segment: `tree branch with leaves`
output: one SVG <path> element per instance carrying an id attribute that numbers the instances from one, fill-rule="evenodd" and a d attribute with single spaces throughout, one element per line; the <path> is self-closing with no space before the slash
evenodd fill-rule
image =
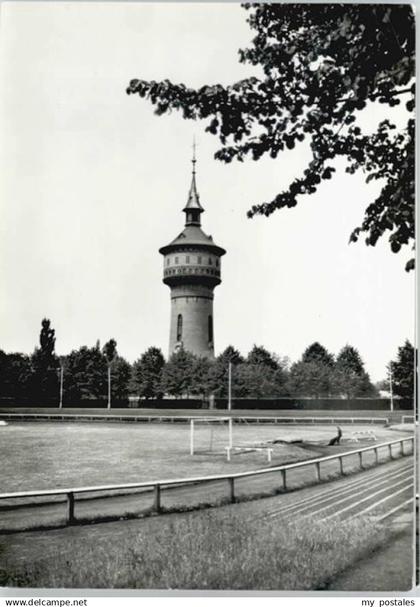
<path id="1" fill-rule="evenodd" d="M 222 146 L 216 153 L 216 158 L 225 162 L 250 158 L 257 160 L 265 155 L 275 158 L 305 140 L 309 141 L 312 157 L 304 172 L 271 200 L 254 204 L 247 214 L 269 216 L 277 210 L 296 206 L 301 196 L 316 193 L 323 181 L 331 179 L 336 169 L 333 162 L 340 157 L 347 161 L 347 173 L 362 171 L 367 182 L 378 179 L 382 189 L 375 200 L 367 201 L 363 221 L 350 233 L 350 242 L 356 242 L 364 233 L 366 245 L 373 246 L 387 233 L 392 252 L 396 253 L 405 245 L 414 244 L 414 127 L 415 21 L 411 5 L 315 4 L 243 4 L 248 14 L 248 23 L 255 36 L 250 47 L 239 51 L 240 61 L 262 68 L 262 77 L 253 76 L 228 86 L 216 84 L 194 89 L 165 80 L 160 82 L 132 79 L 126 92 L 148 99 L 155 107 L 158 116 L 176 109 L 186 119 L 207 121 L 206 131 L 218 136 Z M 375 102 L 391 108 L 404 103 L 407 116 L 405 127 L 399 130 L 390 120 L 383 120 L 373 133 L 364 132 L 358 121 L 364 109 Z M 406 270 L 414 268 L 414 258 L 406 263 Z"/>

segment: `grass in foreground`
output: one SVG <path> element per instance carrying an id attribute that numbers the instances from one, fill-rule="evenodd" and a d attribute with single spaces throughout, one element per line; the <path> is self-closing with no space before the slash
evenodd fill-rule
<path id="1" fill-rule="evenodd" d="M 303 519 L 287 524 L 278 521 L 269 523 L 245 522 L 229 511 L 196 512 L 184 518 L 166 517 L 153 533 L 142 531 L 136 536 L 117 542 L 108 540 L 92 546 L 73 541 L 66 545 L 66 552 L 56 554 L 25 569 L 0 572 L 0 584 L 5 586 L 88 588 L 214 589 L 293 590 L 321 589 L 338 574 L 363 556 L 384 545 L 392 532 L 374 523 L 372 519 L 365 517 L 344 522 L 334 521 L 323 522 L 313 519 Z"/>

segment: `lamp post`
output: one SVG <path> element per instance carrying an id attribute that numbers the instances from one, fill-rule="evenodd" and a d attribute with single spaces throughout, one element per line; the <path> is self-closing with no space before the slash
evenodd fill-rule
<path id="1" fill-rule="evenodd" d="M 392 378 L 393 380 L 392 373 L 392 361 L 389 366 L 389 375 L 390 395 L 390 411 L 392 412 L 394 411 L 393 394 L 393 389 Z"/>
<path id="2" fill-rule="evenodd" d="M 63 374 L 64 370 L 62 365 L 60 368 L 60 397 L 59 408 L 61 409 L 63 406 Z"/>
<path id="3" fill-rule="evenodd" d="M 233 363 L 229 362 L 228 367 L 228 409 L 230 412 L 232 407 L 231 400 L 231 372 L 232 364 Z"/>
<path id="4" fill-rule="evenodd" d="M 229 428 L 229 447 L 232 448 L 233 444 L 232 420 L 231 413 L 232 406 L 231 397 L 231 385 L 232 364 L 233 363 L 229 362 L 228 369 L 228 410 L 230 413 L 229 422 L 228 420 Z"/>
<path id="5" fill-rule="evenodd" d="M 108 394 L 107 409 L 111 409 L 111 363 L 109 363 L 108 366 Z"/>
<path id="6" fill-rule="evenodd" d="M 108 370 L 107 368 L 108 374 L 108 392 L 107 405 L 107 409 L 111 409 L 111 395 L 112 397 L 111 388 L 111 367 L 114 360 L 117 355 L 117 351 L 116 349 L 117 343 L 114 339 L 110 339 L 105 345 L 103 349 L 104 354 L 107 362 Z"/>
<path id="7" fill-rule="evenodd" d="M 63 384 L 64 366 L 64 362 L 63 357 L 60 357 L 60 365 L 58 369 L 59 373 L 59 408 L 61 409 L 63 406 Z"/>

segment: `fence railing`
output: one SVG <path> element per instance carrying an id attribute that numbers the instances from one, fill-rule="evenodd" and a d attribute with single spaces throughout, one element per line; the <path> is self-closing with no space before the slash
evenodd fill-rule
<path id="1" fill-rule="evenodd" d="M 240 422 L 244 421 L 248 423 L 255 421 L 266 423 L 294 423 L 298 424 L 305 423 L 329 423 L 333 424 L 344 423 L 361 423 L 359 424 L 368 423 L 381 423 L 385 424 L 389 423 L 389 417 L 383 417 L 343 416 L 319 416 L 303 415 L 297 417 L 289 416 L 285 417 L 272 416 L 263 418 L 257 417 L 245 417 L 243 416 L 234 418 L 234 421 Z"/>
<path id="2" fill-rule="evenodd" d="M 261 476 L 278 472 L 281 477 L 281 487 L 282 491 L 287 491 L 287 473 L 294 470 L 310 466 L 315 466 L 315 481 L 322 481 L 322 464 L 338 459 L 340 474 L 344 474 L 343 460 L 348 457 L 358 455 L 359 467 L 363 470 L 363 455 L 369 452 L 373 452 L 375 456 L 374 465 L 379 463 L 378 450 L 384 448 L 388 449 L 390 460 L 396 455 L 391 449 L 399 444 L 399 456 L 410 455 L 414 452 L 414 436 L 398 438 L 389 442 L 381 443 L 358 449 L 319 458 L 311 459 L 289 464 L 261 469 L 227 474 L 175 479 L 154 480 L 135 483 L 116 484 L 110 485 L 77 487 L 36 491 L 13 492 L 0 494 L 0 500 L 21 500 L 27 498 L 35 498 L 57 496 L 66 496 L 67 502 L 67 508 L 66 525 L 73 525 L 78 523 L 75 513 L 76 495 L 101 493 L 118 491 L 120 497 L 122 491 L 149 489 L 153 490 L 154 494 L 153 510 L 158 513 L 162 510 L 161 489 L 179 486 L 186 487 L 193 485 L 208 483 L 212 481 L 226 481 L 228 502 L 232 503 L 236 502 L 235 489 L 235 481 L 245 478 Z M 405 443 L 409 443 L 409 452 L 405 447 Z"/>
<path id="3" fill-rule="evenodd" d="M 99 421 L 147 422 L 174 423 L 187 423 L 193 418 L 198 418 L 202 416 L 198 415 L 112 415 L 90 414 L 82 413 L 0 413 L 0 418 L 6 420 L 36 420 Z M 376 423 L 385 424 L 389 423 L 389 417 L 345 416 L 314 416 L 310 415 L 292 416 L 238 416 L 234 414 L 232 417 L 233 421 L 238 423 L 293 424 L 314 423 L 337 424 L 341 423 L 362 424 L 367 423 L 372 424 Z M 226 411 L 219 411 L 218 414 L 205 418 L 217 420 L 222 413 L 226 416 Z"/>

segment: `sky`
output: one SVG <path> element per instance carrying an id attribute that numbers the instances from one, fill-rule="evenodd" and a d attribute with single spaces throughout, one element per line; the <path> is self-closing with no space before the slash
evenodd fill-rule
<path id="1" fill-rule="evenodd" d="M 310 156 L 306 142 L 276 158 L 225 165 L 212 158 L 219 147 L 217 138 L 204 132 L 205 124 L 185 121 L 178 114 L 156 117 L 149 102 L 124 93 L 131 78 L 168 79 L 194 87 L 216 83 L 227 84 L 258 73 L 258 69 L 238 62 L 238 49 L 248 46 L 253 36 L 246 22 L 246 12 L 238 4 L 84 3 L 6 3 L 1 3 L 0 78 L 1 231 L 0 236 L 0 349 L 30 353 L 37 344 L 42 318 L 49 318 L 56 333 L 56 352 L 61 355 L 81 346 L 116 338 L 119 353 L 132 362 L 151 345 L 160 347 L 167 356 L 169 337 L 170 289 L 162 283 L 163 257 L 157 252 L 183 229 L 185 204 L 191 179 L 192 136 L 198 143 L 197 181 L 204 212 L 201 227 L 228 251 L 222 261 L 222 284 L 215 289 L 214 317 L 216 354 L 231 343 L 245 355 L 255 343 L 296 361 L 308 345 L 317 340 L 335 354 L 347 343 L 357 347 L 374 382 L 386 376 L 386 366 L 406 339 L 414 340 L 414 274 L 403 271 L 411 251 L 393 255 L 385 238 L 374 247 L 348 243 L 350 232 L 362 222 L 364 208 L 380 192 L 378 183 L 365 184 L 363 174 L 347 175 L 339 164 L 336 178 L 323 184 L 315 195 L 302 197 L 297 207 L 280 211 L 268 218 L 247 219 L 246 212 L 253 204 L 270 200 L 303 171 Z M 373 128 L 381 116 L 374 106 L 360 117 L 365 128 Z"/>

